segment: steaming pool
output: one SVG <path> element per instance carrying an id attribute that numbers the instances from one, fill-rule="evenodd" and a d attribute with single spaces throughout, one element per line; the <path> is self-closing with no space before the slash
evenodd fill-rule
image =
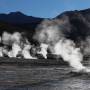
<path id="1" fill-rule="evenodd" d="M 72 73 L 70 72 L 72 68 L 68 66 L 68 65 L 69 64 L 65 63 L 55 60 L 44 60 L 46 59 L 29 60 L 13 58 L 0 58 L 0 90 L 90 90 L 90 74 L 80 74 Z M 90 67 L 90 61 L 88 60 L 87 60 L 83 62 L 86 66 Z"/>

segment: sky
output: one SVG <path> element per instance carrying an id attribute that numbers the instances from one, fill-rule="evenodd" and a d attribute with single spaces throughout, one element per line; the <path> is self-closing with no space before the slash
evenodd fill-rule
<path id="1" fill-rule="evenodd" d="M 48 18 L 52 18 L 56 16 L 65 11 L 76 10 L 80 10 L 90 8 L 90 0 L 0 0 L 0 13 L 7 13 L 11 12 L 20 11 L 27 15 L 32 16 L 39 17 Z"/>

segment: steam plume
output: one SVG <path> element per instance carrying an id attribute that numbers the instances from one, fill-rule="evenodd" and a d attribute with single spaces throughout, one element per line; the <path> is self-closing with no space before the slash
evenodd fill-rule
<path id="1" fill-rule="evenodd" d="M 81 71 L 90 72 L 90 70 L 86 68 L 86 67 L 81 64 L 81 62 L 83 59 L 83 54 L 81 53 L 81 49 L 76 47 L 75 43 L 71 40 L 67 38 L 70 31 L 71 30 L 67 27 L 70 27 L 68 20 L 68 19 L 59 20 L 53 19 L 55 20 L 46 20 L 41 23 L 36 30 L 36 33 L 34 37 L 33 38 L 37 40 L 42 44 L 40 45 L 44 44 L 48 44 L 47 45 L 53 55 L 54 54 L 61 56 L 63 59 L 63 60 L 68 62 L 70 66 L 74 68 L 76 72 L 77 71 Z"/>
<path id="2" fill-rule="evenodd" d="M 26 37 L 23 37 L 22 33 L 16 32 L 12 33 L 12 34 L 5 31 L 5 32 L 2 33 L 2 37 L 0 37 L 0 44 L 1 42 L 3 46 L 0 46 L 0 57 L 5 57 L 3 56 L 12 57 L 18 58 L 19 56 L 19 58 L 22 57 L 26 59 L 37 59 L 36 55 L 34 58 L 31 54 L 30 51 L 32 47 L 32 46 Z"/>

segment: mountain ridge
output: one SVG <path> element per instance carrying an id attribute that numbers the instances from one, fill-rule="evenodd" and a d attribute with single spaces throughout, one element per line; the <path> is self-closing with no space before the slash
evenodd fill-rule
<path id="1" fill-rule="evenodd" d="M 0 20 L 5 22 L 12 23 L 16 23 L 21 24 L 24 23 L 22 24 L 27 23 L 39 22 L 43 20 L 44 18 L 35 17 L 31 16 L 28 16 L 22 13 L 22 12 L 16 11 L 18 12 L 11 12 L 8 14 L 1 13 L 0 16 Z"/>

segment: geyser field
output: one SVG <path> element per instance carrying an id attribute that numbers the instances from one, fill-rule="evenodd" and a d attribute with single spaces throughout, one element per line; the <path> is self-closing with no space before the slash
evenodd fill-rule
<path id="1" fill-rule="evenodd" d="M 89 58 L 90 52 L 90 10 L 80 10 L 82 11 L 77 11 L 65 12 L 58 16 L 52 19 L 45 19 L 39 24 L 38 24 L 32 37 L 33 41 L 34 41 L 38 42 L 34 44 L 35 43 L 30 42 L 30 41 L 25 31 L 21 32 L 17 31 L 12 32 L 12 33 L 5 30 L 1 33 L 0 40 L 0 71 L 1 69 L 0 74 L 1 88 L 4 89 L 3 85 L 4 86 L 8 87 L 9 90 L 14 88 L 18 89 L 16 88 L 22 89 L 23 86 L 31 90 L 36 90 L 38 87 L 38 90 L 60 90 L 61 87 L 61 90 L 86 90 L 87 86 L 88 90 L 90 89 L 89 85 L 90 83 L 89 77 L 90 79 L 90 62 Z M 86 61 L 85 57 L 88 57 Z"/>

